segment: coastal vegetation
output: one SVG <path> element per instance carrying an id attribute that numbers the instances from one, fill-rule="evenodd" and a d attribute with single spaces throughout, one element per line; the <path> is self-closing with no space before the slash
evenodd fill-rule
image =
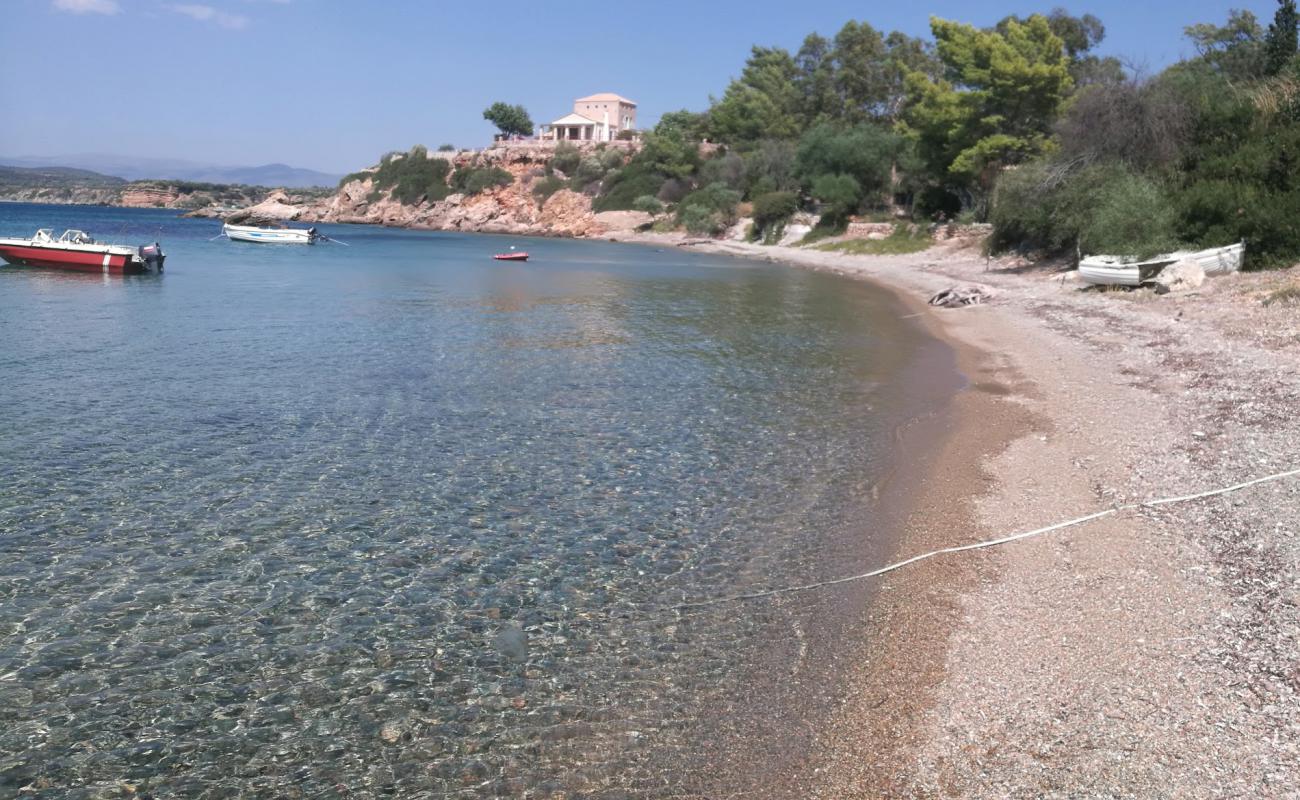
<path id="1" fill-rule="evenodd" d="M 414 205 L 426 200 L 435 201 L 443 199 L 451 193 L 447 180 L 451 170 L 450 162 L 440 158 L 430 158 L 424 145 L 416 145 L 407 153 L 388 152 L 381 160 L 377 170 L 346 175 L 341 181 L 341 185 L 359 179 L 370 178 L 373 188 L 370 198 L 372 202 L 379 199 L 386 194 L 404 204 Z"/>
<path id="2" fill-rule="evenodd" d="M 817 250 L 855 255 L 899 255 L 923 251 L 932 245 L 932 240 L 928 230 L 923 226 L 915 224 L 902 224 L 895 226 L 893 233 L 883 238 L 875 239 L 851 239 L 815 245 Z"/>
<path id="3" fill-rule="evenodd" d="M 1006 17 L 988 28 L 932 17 L 929 39 L 878 30 L 865 21 L 850 21 L 831 37 L 810 32 L 795 53 L 778 47 L 754 47 L 737 75 L 705 111 L 670 111 L 632 147 L 557 145 L 523 185 L 539 205 L 563 188 L 591 197 L 591 211 L 638 210 L 697 235 L 717 235 L 751 212 L 753 241 L 781 242 L 789 221 L 802 212 L 817 221 L 805 244 L 841 234 L 855 218 L 919 224 L 957 221 L 991 223 L 990 249 L 1070 254 L 1117 253 L 1140 255 L 1249 240 L 1250 267 L 1300 260 L 1300 62 L 1297 58 L 1297 15 L 1294 0 L 1281 0 L 1267 27 L 1248 11 L 1230 11 L 1225 21 L 1190 25 L 1185 32 L 1196 53 L 1152 76 L 1125 68 L 1117 58 L 1096 54 L 1107 32 L 1100 18 L 1063 11 Z M 377 168 L 347 178 L 372 177 L 376 193 L 407 203 L 433 202 L 453 192 L 473 193 L 512 183 L 510 172 L 472 162 L 458 167 L 421 151 L 388 155 Z M 484 114 L 507 136 L 532 129 L 524 108 L 495 102 Z M 905 228 L 896 241 L 871 247 L 911 247 L 916 228 Z"/>
<path id="4" fill-rule="evenodd" d="M 831 38 L 809 33 L 796 53 L 775 47 L 754 47 L 739 74 L 707 110 L 670 112 L 644 137 L 642 149 L 599 189 L 595 210 L 647 208 L 646 196 L 675 207 L 676 220 L 698 232 L 713 229 L 735 211 L 716 206 L 721 199 L 755 204 L 755 233 L 764 241 L 799 209 L 821 215 L 813 240 L 842 231 L 851 217 L 870 214 L 920 222 L 956 220 L 992 222 L 994 250 L 1150 253 L 1182 246 L 1212 246 L 1247 238 L 1255 267 L 1300 259 L 1300 67 L 1296 57 L 1297 14 L 1293 0 L 1282 0 L 1268 27 L 1248 11 L 1231 11 L 1223 24 L 1203 23 L 1186 28 L 1196 54 L 1151 77 L 1125 69 L 1118 59 L 1095 54 L 1106 33 L 1101 19 L 1057 9 L 1049 13 L 1007 17 L 988 29 L 934 17 L 929 41 L 851 21 Z"/>

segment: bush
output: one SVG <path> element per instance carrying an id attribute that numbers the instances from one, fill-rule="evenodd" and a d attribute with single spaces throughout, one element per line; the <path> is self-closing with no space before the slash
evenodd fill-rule
<path id="1" fill-rule="evenodd" d="M 606 172 L 620 168 L 624 165 L 625 161 L 624 155 L 619 149 L 608 149 L 601 153 L 599 157 L 602 169 Z"/>
<path id="2" fill-rule="evenodd" d="M 456 149 L 454 145 L 447 143 L 438 146 L 438 152 L 455 152 Z"/>
<path id="3" fill-rule="evenodd" d="M 632 206 L 634 210 L 646 213 L 653 215 L 657 215 L 663 212 L 664 208 L 663 204 L 653 196 L 647 194 L 639 197 L 633 202 Z"/>
<path id="4" fill-rule="evenodd" d="M 679 222 L 691 233 L 697 235 L 712 235 L 718 233 L 725 227 L 720 215 L 703 206 L 688 206 L 678 214 Z"/>
<path id="5" fill-rule="evenodd" d="M 863 126 L 846 130 L 838 130 L 828 125 L 820 125 L 808 131 L 799 142 L 796 157 L 797 171 L 807 186 L 828 175 L 847 176 L 855 181 L 858 187 L 858 195 L 854 206 L 866 195 L 883 195 L 890 189 L 891 167 L 902 148 L 902 141 L 894 134 L 873 126 Z"/>
<path id="6" fill-rule="evenodd" d="M 581 159 L 576 169 L 572 174 L 572 187 L 576 190 L 580 190 L 592 184 L 601 180 L 605 173 L 605 169 L 599 156 L 592 155 Z"/>
<path id="7" fill-rule="evenodd" d="M 861 199 L 861 186 L 855 178 L 846 174 L 824 174 L 813 180 L 811 193 L 814 198 L 823 204 L 822 221 L 818 227 L 830 227 L 842 230 L 848 221 L 848 217 L 857 209 Z"/>
<path id="8" fill-rule="evenodd" d="M 357 173 L 344 177 L 343 183 L 358 178 L 370 178 L 374 187 L 369 197 L 371 202 L 381 199 L 385 193 L 404 205 L 416 205 L 425 200 L 432 202 L 444 199 L 451 192 L 446 182 L 452 166 L 442 158 L 429 158 L 427 149 L 421 145 L 416 145 L 407 154 L 391 153 L 385 155 L 376 171 L 369 173 Z"/>
<path id="9" fill-rule="evenodd" d="M 691 190 L 691 186 L 689 182 L 685 180 L 677 178 L 670 178 L 662 182 L 655 196 L 660 200 L 666 203 L 679 203 Z"/>
<path id="10" fill-rule="evenodd" d="M 746 188 L 746 173 L 744 159 L 731 153 L 711 158 L 703 162 L 699 170 L 699 183 L 705 186 L 716 183 L 720 183 L 731 189 L 742 191 Z"/>
<path id="11" fill-rule="evenodd" d="M 651 172 L 646 171 L 644 167 L 634 163 L 610 176 L 602 187 L 602 195 L 593 202 L 593 210 L 597 212 L 616 210 L 631 210 L 636 199 L 644 195 L 654 195 L 659 189 L 663 181 L 662 177 Z"/>
<path id="12" fill-rule="evenodd" d="M 779 240 L 786 223 L 793 215 L 798 207 L 797 196 L 792 192 L 770 192 L 756 197 L 753 202 L 754 238 L 769 244 Z"/>
<path id="13" fill-rule="evenodd" d="M 771 140 L 764 140 L 746 156 L 745 165 L 746 188 L 749 196 L 755 198 L 762 194 L 773 192 L 797 191 L 800 184 L 796 171 L 796 155 L 795 146 L 790 142 Z"/>
<path id="14" fill-rule="evenodd" d="M 836 252 L 854 255 L 894 255 L 907 254 L 924 251 L 933 245 L 933 240 L 928 230 L 920 226 L 908 224 L 900 224 L 895 226 L 890 236 L 882 239 L 855 239 L 818 245 L 815 249 L 831 252 Z"/>
<path id="15" fill-rule="evenodd" d="M 560 143 L 556 148 L 550 162 L 552 168 L 561 172 L 568 176 L 572 176 L 577 169 L 581 161 L 581 155 L 577 147 L 566 143 Z"/>
<path id="16" fill-rule="evenodd" d="M 537 199 L 539 206 L 544 204 L 547 199 L 566 184 L 564 181 L 554 176 L 547 176 L 537 181 L 532 188 L 532 194 Z"/>
<path id="17" fill-rule="evenodd" d="M 1051 252 L 1064 252 L 1076 249 L 1083 254 L 1109 254 L 1145 257 L 1177 248 L 1175 208 L 1167 193 L 1154 181 L 1117 164 L 1071 169 L 1067 165 L 1039 162 L 1026 165 L 1001 177 L 995 189 L 990 217 L 993 227 L 991 245 L 994 251 L 1026 246 Z"/>
<path id="18" fill-rule="evenodd" d="M 512 174 L 499 167 L 467 167 L 456 171 L 451 181 L 457 191 L 469 195 L 475 195 L 494 187 L 511 185 L 514 179 Z"/>
<path id="19" fill-rule="evenodd" d="M 677 209 L 678 220 L 693 234 L 717 233 L 734 223 L 736 206 L 742 197 L 739 192 L 728 188 L 723 183 L 715 183 L 691 193 L 682 200 Z"/>

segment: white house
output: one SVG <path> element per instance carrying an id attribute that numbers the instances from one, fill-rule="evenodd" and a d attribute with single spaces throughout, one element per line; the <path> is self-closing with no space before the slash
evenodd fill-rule
<path id="1" fill-rule="evenodd" d="M 573 112 L 544 126 L 541 136 L 543 140 L 567 141 L 611 141 L 617 138 L 620 132 L 636 130 L 636 103 L 614 93 L 601 93 L 575 100 Z"/>

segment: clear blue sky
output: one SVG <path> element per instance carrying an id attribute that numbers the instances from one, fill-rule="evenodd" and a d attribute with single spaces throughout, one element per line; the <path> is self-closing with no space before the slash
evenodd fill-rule
<path id="1" fill-rule="evenodd" d="M 1008 14 L 1049 10 L 1055 3 L 931 0 L 927 2 L 790 2 L 707 0 L 642 2 L 551 0 L 481 2 L 288 0 L 5 0 L 0 58 L 0 156 L 49 155 L 97 152 L 245 165 L 277 162 L 341 173 L 373 163 L 381 152 L 414 144 L 476 146 L 488 141 L 493 130 L 480 114 L 494 99 L 523 104 L 539 124 L 567 113 L 574 97 L 609 90 L 637 100 L 643 127 L 670 109 L 702 110 L 739 70 L 752 43 L 797 48 L 804 35 L 815 30 L 829 37 L 850 17 L 927 38 L 929 14 L 985 26 Z M 1197 0 L 1149 2 L 1093 0 L 1066 8 L 1101 17 L 1109 33 L 1101 50 L 1156 70 L 1190 53 L 1181 31 L 1186 24 L 1225 20 L 1230 6 L 1249 9 L 1268 22 L 1277 0 L 1247 0 L 1225 5 Z"/>

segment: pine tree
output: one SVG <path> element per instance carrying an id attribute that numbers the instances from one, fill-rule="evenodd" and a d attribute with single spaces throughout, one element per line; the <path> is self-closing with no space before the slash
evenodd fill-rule
<path id="1" fill-rule="evenodd" d="M 1279 0 L 1279 7 L 1272 23 L 1269 27 L 1266 39 L 1266 72 L 1271 75 L 1277 74 L 1290 62 L 1297 52 L 1297 24 L 1298 18 L 1295 0 Z"/>

